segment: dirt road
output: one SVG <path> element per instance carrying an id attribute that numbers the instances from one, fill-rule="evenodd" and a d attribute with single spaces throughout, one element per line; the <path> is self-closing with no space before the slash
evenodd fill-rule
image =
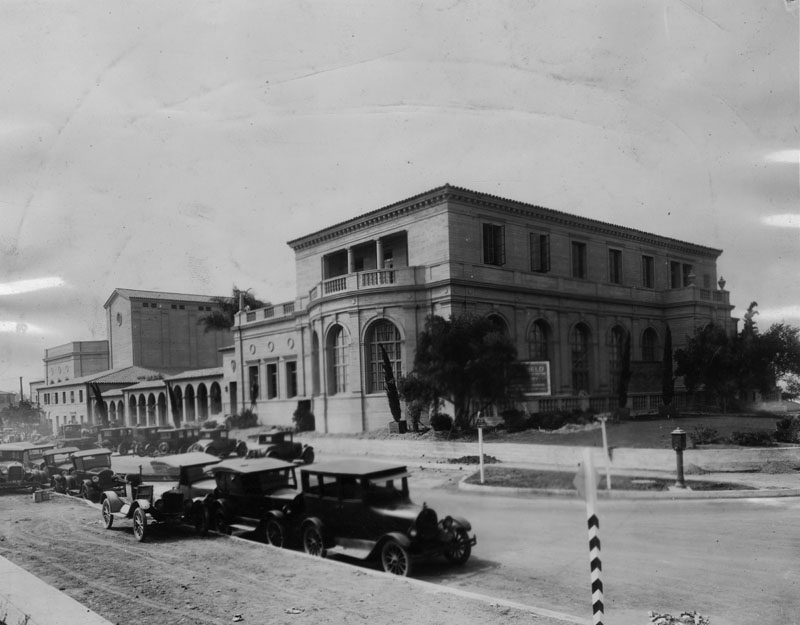
<path id="1" fill-rule="evenodd" d="M 314 623 L 318 625 L 368 622 L 372 625 L 393 625 L 399 622 L 450 625 L 528 623 L 543 625 L 564 625 L 562 620 L 532 613 L 506 604 L 481 601 L 417 581 L 402 579 L 339 562 L 317 559 L 253 542 L 211 534 L 206 537 L 196 537 L 190 528 L 154 528 L 148 542 L 136 543 L 129 523 L 119 522 L 110 530 L 103 529 L 99 507 L 60 495 L 46 502 L 34 503 L 29 495 L 0 495 L 0 554 L 113 622 L 138 625 L 248 623 L 293 624 Z"/>

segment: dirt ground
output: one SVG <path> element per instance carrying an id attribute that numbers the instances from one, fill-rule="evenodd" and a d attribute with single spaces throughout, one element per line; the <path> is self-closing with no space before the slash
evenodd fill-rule
<path id="1" fill-rule="evenodd" d="M 117 521 L 111 530 L 103 529 L 99 506 L 56 494 L 50 501 L 34 503 L 30 495 L 0 494 L 0 554 L 114 623 L 138 625 L 248 623 L 337 625 L 345 622 L 393 625 L 399 622 L 447 625 L 534 623 L 540 625 L 564 625 L 561 620 L 532 613 L 507 604 L 482 601 L 415 580 L 401 579 L 346 563 L 317 559 L 250 541 L 211 534 L 200 538 L 189 528 L 155 527 L 146 543 L 136 543 L 129 523 Z"/>

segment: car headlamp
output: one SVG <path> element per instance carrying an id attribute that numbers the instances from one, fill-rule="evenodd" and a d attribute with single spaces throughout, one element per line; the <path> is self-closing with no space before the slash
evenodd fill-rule
<path id="1" fill-rule="evenodd" d="M 92 482 L 96 484 L 99 483 L 99 477 L 95 475 L 96 476 L 92 476 Z"/>

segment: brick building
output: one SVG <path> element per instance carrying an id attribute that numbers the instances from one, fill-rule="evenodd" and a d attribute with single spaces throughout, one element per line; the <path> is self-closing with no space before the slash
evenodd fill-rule
<path id="1" fill-rule="evenodd" d="M 379 346 L 386 348 L 398 375 L 412 369 L 418 334 L 430 313 L 447 317 L 468 312 L 492 318 L 513 339 L 521 359 L 548 369 L 547 387 L 532 388 L 524 407 L 532 411 L 576 408 L 586 402 L 600 411 L 612 407 L 624 336 L 631 334 L 634 376 L 630 402 L 634 411 L 657 408 L 660 398 L 660 363 L 666 325 L 670 325 L 675 349 L 698 327 L 712 321 L 735 333 L 728 293 L 715 265 L 721 250 L 446 185 L 288 242 L 295 254 L 297 297 L 293 301 L 238 313 L 232 348 L 223 353 L 225 411 L 236 412 L 252 406 L 265 424 L 287 424 L 300 402 L 312 407 L 320 431 L 359 431 L 384 427 L 391 418 L 384 392 Z"/>

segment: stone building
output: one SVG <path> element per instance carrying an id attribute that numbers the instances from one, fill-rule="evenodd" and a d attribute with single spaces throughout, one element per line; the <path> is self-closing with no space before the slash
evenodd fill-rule
<path id="1" fill-rule="evenodd" d="M 233 413 L 253 407 L 264 424 L 288 424 L 299 404 L 311 407 L 319 430 L 333 432 L 360 431 L 384 427 L 391 418 L 384 392 L 380 346 L 388 352 L 397 376 L 412 369 L 418 335 L 428 315 L 448 316 L 469 313 L 488 316 L 514 340 L 520 358 L 544 374 L 530 389 L 524 408 L 535 411 L 576 408 L 587 404 L 600 411 L 614 406 L 615 382 L 620 371 L 624 337 L 630 334 L 634 375 L 629 402 L 634 411 L 657 409 L 660 399 L 660 368 L 665 330 L 669 323 L 676 350 L 695 328 L 712 321 L 735 333 L 736 320 L 716 264 L 722 250 L 446 185 L 288 242 L 295 254 L 297 296 L 293 301 L 238 313 L 232 348 L 223 352 L 225 410 Z"/>

